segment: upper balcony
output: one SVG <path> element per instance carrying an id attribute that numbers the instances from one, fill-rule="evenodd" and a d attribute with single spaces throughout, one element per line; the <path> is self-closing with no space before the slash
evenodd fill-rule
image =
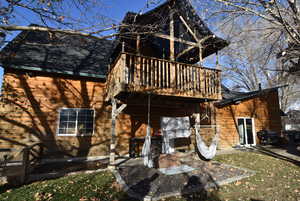
<path id="1" fill-rule="evenodd" d="M 137 55 L 123 52 L 119 56 L 111 66 L 107 81 L 107 99 L 133 93 L 149 93 L 159 95 L 180 97 L 198 99 L 216 100 L 221 99 L 221 70 L 206 68 L 200 66 L 175 62 L 167 60 Z"/>

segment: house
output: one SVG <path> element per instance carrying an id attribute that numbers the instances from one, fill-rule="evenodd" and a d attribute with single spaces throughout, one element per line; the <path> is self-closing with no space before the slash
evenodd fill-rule
<path id="1" fill-rule="evenodd" d="M 72 35 L 65 35 L 54 33 L 23 31 L 1 51 L 1 63 L 4 68 L 0 117 L 0 147 L 18 149 L 40 141 L 46 148 L 44 158 L 95 157 L 110 157 L 112 164 L 116 155 L 122 156 L 139 150 L 139 142 L 143 141 L 148 125 L 154 140 L 159 138 L 161 132 L 160 117 L 179 117 L 188 116 L 196 122 L 201 124 L 201 134 L 208 140 L 219 131 L 220 139 L 219 148 L 227 148 L 239 144 L 257 144 L 256 131 L 266 128 L 281 131 L 277 88 L 265 89 L 247 93 L 233 92 L 221 86 L 221 70 L 202 67 L 204 58 L 217 52 L 227 46 L 228 42 L 215 36 L 204 23 L 187 0 L 170 0 L 145 14 L 128 13 L 122 22 L 132 25 L 132 29 L 124 28 L 120 29 L 121 36 L 115 41 L 107 40 L 100 40 Z M 184 150 L 192 148 L 193 139 L 177 139 L 176 146 Z"/>
<path id="2" fill-rule="evenodd" d="M 263 89 L 259 88 L 258 90 L 246 93 L 229 91 L 226 87 L 223 87 L 223 99 L 215 103 L 217 118 L 217 123 L 220 127 L 221 136 L 219 148 L 224 148 L 239 145 L 254 145 L 259 143 L 256 133 L 261 130 L 270 130 L 276 132 L 279 136 L 282 130 L 281 123 L 281 113 L 278 96 L 278 89 L 284 86 Z"/>
<path id="3" fill-rule="evenodd" d="M 285 132 L 286 131 L 300 131 L 300 111 L 298 110 L 289 110 L 283 117 L 282 115 L 282 120 Z"/>
<path id="4" fill-rule="evenodd" d="M 281 117 L 282 121 L 282 125 L 284 129 L 284 134 L 288 137 L 289 141 L 296 141 L 296 142 L 300 141 L 300 111 L 298 110 L 289 110 L 285 115 Z"/>

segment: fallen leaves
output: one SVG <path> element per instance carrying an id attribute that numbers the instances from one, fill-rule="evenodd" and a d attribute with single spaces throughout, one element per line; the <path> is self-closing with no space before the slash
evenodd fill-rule
<path id="1" fill-rule="evenodd" d="M 52 193 L 38 192 L 34 194 L 34 197 L 35 201 L 50 201 L 52 199 L 53 195 Z"/>

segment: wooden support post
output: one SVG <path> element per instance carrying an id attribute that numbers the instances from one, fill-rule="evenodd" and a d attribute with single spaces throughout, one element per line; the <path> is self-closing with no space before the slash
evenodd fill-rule
<path id="1" fill-rule="evenodd" d="M 216 53 L 216 68 L 220 70 L 219 62 L 219 58 L 218 51 Z"/>
<path id="2" fill-rule="evenodd" d="M 126 52 L 125 51 L 125 42 L 122 42 L 122 53 Z"/>
<path id="3" fill-rule="evenodd" d="M 203 64 L 203 48 L 200 42 L 199 45 L 199 60 L 201 67 Z"/>
<path id="4" fill-rule="evenodd" d="M 20 183 L 23 184 L 27 181 L 28 172 L 29 166 L 29 157 L 30 151 L 28 147 L 27 147 L 23 149 L 22 162 L 22 173 L 20 179 Z"/>
<path id="5" fill-rule="evenodd" d="M 141 52 L 140 50 L 141 48 L 141 42 L 140 37 L 141 39 L 140 35 L 137 35 L 136 44 L 136 51 L 139 56 Z"/>
<path id="6" fill-rule="evenodd" d="M 110 152 L 109 167 L 111 169 L 115 169 L 115 155 L 116 139 L 115 127 L 116 125 L 116 114 L 115 116 L 116 110 L 116 101 L 113 97 L 111 101 L 112 105 L 112 119 L 111 136 Z"/>
<path id="7" fill-rule="evenodd" d="M 117 103 L 115 98 L 112 98 L 111 102 L 112 104 L 112 119 L 111 136 L 110 153 L 109 164 L 108 168 L 111 169 L 115 169 L 115 164 L 116 166 L 115 160 L 116 150 L 116 130 L 115 132 L 116 124 L 116 117 L 125 109 L 127 105 L 126 104 L 122 104 L 118 109 L 117 107 Z"/>
<path id="8" fill-rule="evenodd" d="M 175 44 L 174 39 L 175 35 L 174 32 L 174 12 L 172 9 L 170 12 L 170 59 L 171 61 L 175 61 Z"/>

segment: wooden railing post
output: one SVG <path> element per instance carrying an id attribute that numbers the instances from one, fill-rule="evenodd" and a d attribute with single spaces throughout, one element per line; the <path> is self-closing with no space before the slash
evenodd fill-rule
<path id="1" fill-rule="evenodd" d="M 169 67 L 170 75 L 170 88 L 172 88 L 172 90 L 176 89 L 176 72 L 175 74 L 176 68 L 176 64 L 172 62 L 171 62 Z"/>
<path id="2" fill-rule="evenodd" d="M 218 99 L 222 99 L 222 95 L 221 80 L 221 73 L 219 70 L 217 73 L 217 78 L 218 82 L 217 80 L 218 86 L 218 97 L 219 95 Z"/>
<path id="3" fill-rule="evenodd" d="M 22 170 L 21 170 L 22 172 L 20 176 L 20 180 L 21 184 L 24 184 L 27 180 L 29 165 L 29 159 L 30 149 L 27 147 L 23 149 L 22 162 Z"/>
<path id="4" fill-rule="evenodd" d="M 135 56 L 136 66 L 135 64 L 134 71 L 134 81 L 133 79 L 134 86 L 140 86 L 145 81 L 143 75 L 144 77 L 144 70 L 142 64 L 142 60 L 141 56 Z"/>

